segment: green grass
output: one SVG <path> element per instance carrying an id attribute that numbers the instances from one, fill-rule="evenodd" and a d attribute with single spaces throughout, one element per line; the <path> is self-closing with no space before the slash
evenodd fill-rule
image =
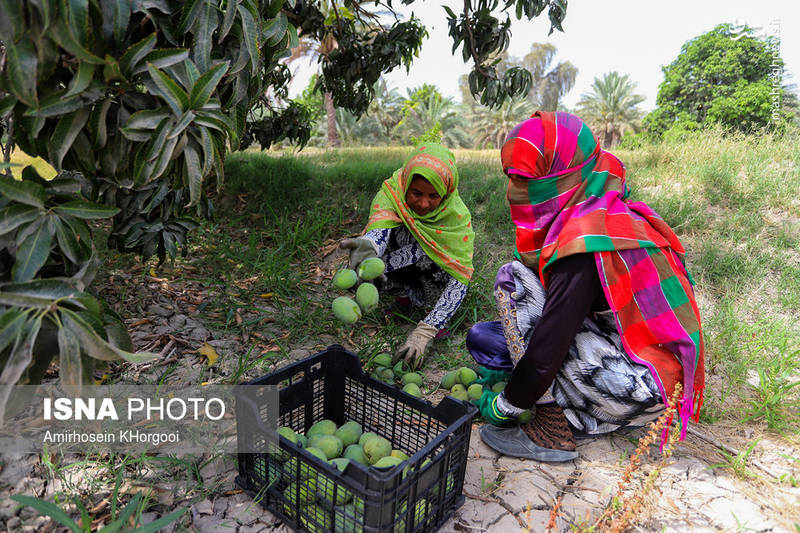
<path id="1" fill-rule="evenodd" d="M 800 152 L 796 151 L 797 135 L 783 138 L 727 136 L 711 131 L 676 144 L 654 144 L 615 153 L 626 163 L 632 200 L 648 202 L 676 231 L 686 247 L 688 267 L 694 276 L 704 324 L 709 384 L 706 394 L 706 421 L 722 419 L 762 423 L 771 430 L 796 432 L 800 426 L 797 388 L 789 385 L 798 378 L 800 334 L 796 319 L 800 301 Z M 228 157 L 226 198 L 247 195 L 240 213 L 226 219 L 235 227 L 245 220 L 254 220 L 248 253 L 242 254 L 232 247 L 226 254 L 244 263 L 242 270 L 259 275 L 268 286 L 286 298 L 283 326 L 290 332 L 288 343 L 316 335 L 325 332 L 349 336 L 357 346 L 391 345 L 401 339 L 406 326 L 372 317 L 365 322 L 382 328 L 376 337 L 366 337 L 359 328 L 350 330 L 332 322 L 327 306 L 298 301 L 309 289 L 298 270 L 319 262 L 315 252 L 329 239 L 338 240 L 363 229 L 371 199 L 382 181 L 401 165 L 409 149 L 397 147 L 307 151 L 291 154 L 245 152 Z M 495 319 L 492 285 L 497 268 L 512 257 L 514 233 L 505 198 L 505 183 L 496 151 L 456 150 L 460 176 L 460 194 L 472 212 L 476 234 L 475 272 L 468 295 L 451 324 L 460 335 L 436 342 L 431 364 L 447 368 L 471 362 L 463 344 L 463 333 L 476 321 Z M 324 287 L 313 287 L 324 305 L 332 295 Z M 764 374 L 757 387 L 746 384 L 755 372 Z M 258 253 L 253 252 L 254 241 L 266 244 Z M 408 317 L 413 322 L 424 316 L 420 313 Z"/>

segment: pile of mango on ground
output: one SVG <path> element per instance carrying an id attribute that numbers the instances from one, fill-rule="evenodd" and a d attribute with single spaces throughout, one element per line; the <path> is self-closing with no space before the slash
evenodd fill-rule
<path id="1" fill-rule="evenodd" d="M 351 420 L 338 427 L 332 420 L 324 419 L 311 426 L 305 434 L 297 433 L 290 427 L 279 427 L 278 433 L 291 442 L 304 448 L 314 456 L 337 467 L 343 472 L 351 460 L 367 467 L 389 468 L 400 464 L 410 457 L 402 451 L 391 447 L 390 441 L 372 432 L 363 432 L 360 424 Z M 346 525 L 347 532 L 358 528 L 357 518 L 364 515 L 364 500 L 356 497 L 345 488 L 317 475 L 317 471 L 313 466 L 300 462 L 294 457 L 284 454 L 282 469 L 284 480 L 289 484 L 283 492 L 285 511 L 289 517 L 293 515 L 293 509 L 303 508 L 299 515 L 301 525 L 310 531 L 323 530 L 341 530 L 340 526 L 331 528 L 330 508 L 335 508 L 342 513 L 336 513 L 336 520 L 344 520 L 344 516 L 353 517 L 353 522 Z M 421 521 L 426 510 L 426 500 L 420 499 L 415 506 L 415 522 Z M 406 513 L 405 502 L 397 510 L 398 517 Z M 451 489 L 454 481 L 451 474 L 448 478 L 447 490 Z M 431 461 L 427 458 L 419 468 L 424 469 Z M 400 531 L 406 529 L 401 519 Z"/>
<path id="2" fill-rule="evenodd" d="M 370 376 L 391 385 L 401 385 L 403 391 L 416 397 L 422 397 L 423 376 L 417 373 L 405 371 L 403 360 L 399 361 L 392 367 L 392 356 L 387 353 L 380 353 L 371 359 L 366 366 L 372 369 Z M 506 387 L 506 382 L 499 382 L 491 387 L 486 387 L 482 384 L 476 382 L 478 375 L 473 369 L 466 367 L 461 367 L 445 374 L 441 379 L 440 388 L 447 390 L 453 398 L 464 401 L 477 401 L 487 389 L 497 393 L 501 392 Z M 526 410 L 518 419 L 522 423 L 527 422 L 532 414 Z"/>
<path id="3" fill-rule="evenodd" d="M 348 290 L 354 288 L 358 284 L 355 293 L 355 300 L 347 296 L 339 296 L 333 300 L 332 307 L 334 314 L 338 319 L 347 324 L 352 324 L 358 321 L 364 313 L 370 312 L 378 306 L 379 300 L 378 290 L 371 281 L 382 275 L 385 270 L 385 264 L 379 257 L 372 257 L 360 262 L 357 271 L 352 269 L 341 269 L 333 276 L 332 283 L 335 289 Z"/>

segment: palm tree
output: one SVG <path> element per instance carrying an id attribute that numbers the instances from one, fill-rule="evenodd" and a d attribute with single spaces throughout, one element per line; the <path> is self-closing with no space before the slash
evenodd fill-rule
<path id="1" fill-rule="evenodd" d="M 332 34 L 328 33 L 322 40 L 316 41 L 308 37 L 300 37 L 298 46 L 293 49 L 291 55 L 286 61 L 290 63 L 304 57 L 314 58 L 325 57 L 338 47 L 338 43 Z M 327 121 L 327 138 L 329 147 L 337 147 L 340 143 L 337 132 L 336 119 L 336 112 L 331 92 L 325 91 L 323 95 Z"/>
<path id="2" fill-rule="evenodd" d="M 590 92 L 583 94 L 578 104 L 578 112 L 581 116 L 601 138 L 604 148 L 609 148 L 617 144 L 625 132 L 629 131 L 638 132 L 641 127 L 641 119 L 644 113 L 636 106 L 646 99 L 643 95 L 633 94 L 637 84 L 630 80 L 628 75 L 621 75 L 616 72 L 610 72 L 595 78 Z"/>
<path id="3" fill-rule="evenodd" d="M 465 128 L 466 124 L 463 110 L 456 104 L 452 98 L 442 96 L 436 87 L 425 83 L 422 87 L 407 90 L 408 96 L 404 103 L 402 118 L 393 131 L 394 135 L 400 137 L 401 141 L 406 142 L 412 137 L 418 137 L 439 127 L 442 135 L 442 143 L 451 147 L 467 147 L 472 144 Z"/>
<path id="4" fill-rule="evenodd" d="M 558 109 L 561 98 L 569 92 L 574 85 L 577 76 L 578 68 L 568 61 L 562 62 L 550 69 L 557 48 L 551 44 L 534 43 L 529 53 L 525 55 L 521 61 L 521 65 L 531 72 L 533 80 L 531 89 L 528 94 L 528 98 L 534 108 L 549 111 L 554 111 Z"/>
<path id="5" fill-rule="evenodd" d="M 535 109 L 527 98 L 523 97 L 505 101 L 500 107 L 493 109 L 483 106 L 476 107 L 470 115 L 471 128 L 476 148 L 484 148 L 488 147 L 497 148 L 501 147 L 509 131 L 518 123 L 530 114 Z"/>

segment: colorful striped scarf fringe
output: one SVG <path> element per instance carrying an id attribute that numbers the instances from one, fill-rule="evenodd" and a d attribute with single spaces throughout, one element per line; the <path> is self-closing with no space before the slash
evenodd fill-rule
<path id="1" fill-rule="evenodd" d="M 685 267 L 685 251 L 672 229 L 646 203 L 629 201 L 624 166 L 617 157 L 600 149 L 597 139 L 579 117 L 563 112 L 539 112 L 512 129 L 502 147 L 501 156 L 504 171 L 509 177 L 507 193 L 512 219 L 516 226 L 516 257 L 538 272 L 543 283 L 547 286 L 547 267 L 558 259 L 577 253 L 593 253 L 604 292 L 615 317 L 624 348 L 632 360 L 648 366 L 660 390 L 666 407 L 677 382 L 683 383 L 683 393 L 678 410 L 681 421 L 681 440 L 685 435 L 688 419 L 698 420 L 704 389 L 704 348 L 699 311 L 694 296 L 692 279 Z"/>

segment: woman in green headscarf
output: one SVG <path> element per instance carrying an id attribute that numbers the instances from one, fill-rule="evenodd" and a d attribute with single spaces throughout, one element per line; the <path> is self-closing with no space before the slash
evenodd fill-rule
<path id="1" fill-rule="evenodd" d="M 416 147 L 404 165 L 382 184 L 371 205 L 370 216 L 362 237 L 342 241 L 341 247 L 350 250 L 350 268 L 356 268 L 360 262 L 369 257 L 380 256 L 386 265 L 385 280 L 379 283 L 381 290 L 399 294 L 399 303 L 408 303 L 423 307 L 436 299 L 432 309 L 395 352 L 395 361 L 403 358 L 413 369 L 420 366 L 429 343 L 453 316 L 464 298 L 473 270 L 472 263 L 474 240 L 470 213 L 458 194 L 459 177 L 452 152 L 439 144 L 423 143 Z"/>

